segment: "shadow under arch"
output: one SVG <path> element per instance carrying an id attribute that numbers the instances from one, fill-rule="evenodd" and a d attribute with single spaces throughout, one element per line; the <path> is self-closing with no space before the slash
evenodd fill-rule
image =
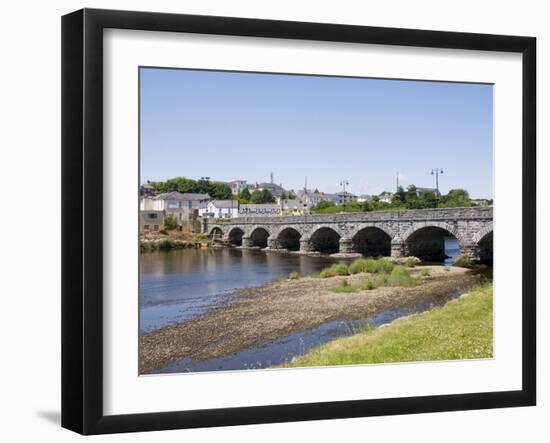
<path id="1" fill-rule="evenodd" d="M 373 226 L 369 226 L 359 230 L 352 238 L 353 246 L 355 251 L 365 256 L 377 257 L 378 256 L 391 256 L 391 238 L 389 234 L 382 229 Z"/>
<path id="2" fill-rule="evenodd" d="M 414 256 L 424 261 L 434 261 L 439 262 L 443 261 L 447 258 L 446 249 L 446 241 L 456 241 L 460 252 L 460 238 L 448 229 L 437 225 L 426 225 L 415 230 L 404 240 L 406 249 L 406 255 Z"/>
<path id="3" fill-rule="evenodd" d="M 234 246 L 241 246 L 242 244 L 242 239 L 244 235 L 244 231 L 241 228 L 236 227 L 232 228 L 228 235 L 228 243 Z"/>
<path id="4" fill-rule="evenodd" d="M 300 248 L 300 240 L 302 236 L 297 230 L 291 227 L 287 227 L 280 232 L 277 237 L 278 242 L 280 247 L 292 251 L 298 251 Z"/>
<path id="5" fill-rule="evenodd" d="M 493 265 L 493 231 L 491 230 L 481 237 L 477 243 L 479 255 L 479 261 L 484 264 Z"/>
<path id="6" fill-rule="evenodd" d="M 333 229 L 329 227 L 321 227 L 314 232 L 310 237 L 310 244 L 313 251 L 321 252 L 328 254 L 335 253 L 339 252 L 339 247 L 340 235 Z"/>
<path id="7" fill-rule="evenodd" d="M 268 242 L 269 232 L 265 228 L 261 227 L 257 227 L 251 232 L 250 237 L 250 246 L 257 246 L 263 248 L 267 247 Z"/>

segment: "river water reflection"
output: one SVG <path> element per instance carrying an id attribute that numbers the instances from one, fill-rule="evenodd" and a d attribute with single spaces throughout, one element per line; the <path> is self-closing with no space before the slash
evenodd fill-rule
<path id="1" fill-rule="evenodd" d="M 150 331 L 172 323 L 188 320 L 229 299 L 231 291 L 238 288 L 252 287 L 283 278 L 287 278 L 290 272 L 295 271 L 303 276 L 313 274 L 336 261 L 328 257 L 313 257 L 294 254 L 276 253 L 268 253 L 258 250 L 245 250 L 230 248 L 220 249 L 184 249 L 165 252 L 160 251 L 140 254 L 140 332 Z"/>

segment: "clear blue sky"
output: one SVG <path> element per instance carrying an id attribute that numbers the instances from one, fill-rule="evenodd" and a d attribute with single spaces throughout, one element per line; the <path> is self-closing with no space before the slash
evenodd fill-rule
<path id="1" fill-rule="evenodd" d="M 308 187 L 327 192 L 339 192 L 342 179 L 349 180 L 349 191 L 358 194 L 377 194 L 385 190 L 394 191 L 397 171 L 403 186 L 414 184 L 421 187 L 434 187 L 434 177 L 429 174 L 432 168 L 441 167 L 445 172 L 440 178 L 440 189 L 444 193 L 453 188 L 466 188 L 474 198 L 492 197 L 493 116 L 493 90 L 492 85 L 267 74 L 217 72 L 148 68 L 141 68 L 141 181 L 157 181 L 179 176 L 194 178 L 209 176 L 213 180 L 247 179 L 249 183 L 269 181 L 270 171 L 274 171 L 275 181 L 288 189 L 302 189 L 307 175 Z"/>

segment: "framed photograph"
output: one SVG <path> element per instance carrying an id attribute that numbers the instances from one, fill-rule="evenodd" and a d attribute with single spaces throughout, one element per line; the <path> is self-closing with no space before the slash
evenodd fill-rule
<path id="1" fill-rule="evenodd" d="M 93 434 L 536 405 L 536 317 L 535 38 L 203 16 L 84 9 L 62 17 L 62 198 L 62 426 L 83 434 Z"/>

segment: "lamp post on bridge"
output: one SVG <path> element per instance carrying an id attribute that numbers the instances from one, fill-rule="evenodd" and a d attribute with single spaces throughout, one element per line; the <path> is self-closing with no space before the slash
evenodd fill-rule
<path id="1" fill-rule="evenodd" d="M 346 186 L 349 186 L 349 181 L 345 179 L 340 182 L 340 186 L 342 186 L 343 190 L 342 196 L 343 200 L 343 212 L 345 212 L 346 196 Z"/>
<path id="2" fill-rule="evenodd" d="M 439 168 L 436 168 L 431 170 L 431 175 L 435 175 L 436 185 L 436 207 L 438 207 L 440 193 L 439 190 L 439 185 L 438 180 L 439 174 L 443 174 L 443 169 Z"/>

